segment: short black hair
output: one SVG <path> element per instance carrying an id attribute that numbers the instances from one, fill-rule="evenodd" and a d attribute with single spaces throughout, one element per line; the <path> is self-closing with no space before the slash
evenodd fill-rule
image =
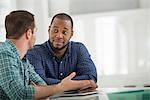
<path id="1" fill-rule="evenodd" d="M 11 39 L 19 39 L 23 34 L 25 32 L 29 29 L 31 29 L 33 32 L 33 30 L 35 27 L 34 15 L 31 13 L 27 11 L 23 10 L 15 10 L 17 11 L 12 11 L 11 13 L 6 16 L 5 21 L 6 37 L 6 38 Z"/>
<path id="2" fill-rule="evenodd" d="M 73 27 L 73 20 L 70 15 L 69 15 L 65 13 L 59 13 L 55 15 L 54 15 L 51 21 L 51 26 L 55 18 L 57 18 L 65 20 L 70 20 L 72 29 Z"/>

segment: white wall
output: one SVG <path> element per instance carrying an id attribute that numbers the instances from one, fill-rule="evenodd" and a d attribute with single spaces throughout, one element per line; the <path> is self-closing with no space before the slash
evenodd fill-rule
<path id="1" fill-rule="evenodd" d="M 14 1 L 10 0 L 0 0 L 0 16 L 1 20 L 0 27 L 0 42 L 4 42 L 5 40 L 5 31 L 4 22 L 5 16 L 11 12 L 13 10 L 19 9 L 22 10 L 27 10 L 35 15 L 35 17 L 38 29 L 37 34 L 37 42 L 35 43 L 42 43 L 46 40 L 44 39 L 48 39 L 48 30 L 47 32 L 48 26 L 48 21 L 47 23 L 48 15 L 48 1 L 46 0 L 40 1 L 42 0 L 12 0 Z"/>
<path id="2" fill-rule="evenodd" d="M 27 10 L 33 13 L 35 16 L 36 21 L 38 30 L 37 33 L 37 39 L 36 43 L 42 43 L 46 40 L 48 39 L 48 34 L 47 36 L 48 32 L 48 24 L 47 20 L 48 16 L 48 1 L 46 0 L 40 1 L 42 0 L 17 0 L 17 9 L 22 9 Z"/>
<path id="3" fill-rule="evenodd" d="M 101 12 L 112 11 L 120 10 L 133 9 L 139 8 L 139 0 L 71 0 L 70 3 L 70 13 L 73 14 L 91 13 Z"/>
<path id="4" fill-rule="evenodd" d="M 139 0 L 140 3 L 140 7 L 143 8 L 147 9 L 147 14 L 148 14 L 148 20 L 147 20 L 147 32 L 150 33 L 150 0 Z M 148 61 L 150 61 L 150 56 L 149 55 L 150 55 L 150 34 L 148 34 L 148 39 L 147 42 L 148 42 L 148 49 L 147 49 L 147 59 L 148 59 Z M 150 72 L 148 72 L 148 78 L 147 78 L 149 80 L 149 84 L 150 84 Z M 150 67 L 149 67 L 148 71 L 150 71 Z M 150 62 L 149 63 L 150 63 Z"/>
<path id="5" fill-rule="evenodd" d="M 140 7 L 143 8 L 150 8 L 150 0 L 139 0 Z"/>
<path id="6" fill-rule="evenodd" d="M 0 42 L 4 42 L 6 38 L 5 34 L 6 34 L 4 23 L 5 19 L 5 16 L 10 13 L 10 10 L 14 10 L 16 6 L 16 1 L 15 0 L 11 1 L 13 0 L 0 0 L 0 20 L 1 18 L 0 25 Z"/>
<path id="7" fill-rule="evenodd" d="M 60 0 L 59 2 L 56 0 L 48 0 L 48 6 L 49 8 L 48 9 L 49 13 L 48 11 L 49 15 L 49 16 L 53 16 L 58 13 L 61 12 L 70 13 L 70 7 L 69 9 L 70 5 L 70 0 Z"/>
<path id="8" fill-rule="evenodd" d="M 50 15 L 53 15 L 61 11 L 66 12 L 70 14 L 80 14 L 91 13 L 102 12 L 111 11 L 122 10 L 131 9 L 135 9 L 139 8 L 140 4 L 139 5 L 139 0 L 62 0 L 58 2 L 59 1 L 53 0 L 49 0 L 49 11 Z"/>
<path id="9" fill-rule="evenodd" d="M 147 13 L 147 9 L 140 9 L 138 10 L 132 10 L 120 11 L 104 13 L 86 14 L 79 15 L 73 16 L 75 25 L 75 33 L 76 33 L 73 40 L 83 42 L 88 48 L 97 67 L 97 69 L 99 77 L 99 84 L 101 84 L 101 87 L 122 86 L 127 85 L 131 85 L 142 86 L 149 83 L 149 77 L 150 79 L 149 73 L 150 65 L 149 61 L 150 54 L 149 56 L 148 45 L 149 33 L 148 29 L 149 14 Z"/>

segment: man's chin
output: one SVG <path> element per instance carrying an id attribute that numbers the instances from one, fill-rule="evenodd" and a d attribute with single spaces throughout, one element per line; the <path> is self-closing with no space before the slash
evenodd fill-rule
<path id="1" fill-rule="evenodd" d="M 52 46 L 56 49 L 59 49 L 63 47 L 63 45 L 57 44 L 56 44 Z"/>
<path id="2" fill-rule="evenodd" d="M 67 46 L 57 46 L 53 47 L 54 50 L 58 51 L 63 49 Z"/>
<path id="3" fill-rule="evenodd" d="M 52 44 L 53 51 L 54 50 L 58 50 L 56 51 L 61 50 L 67 47 L 69 43 L 69 42 L 66 44 Z"/>
<path id="4" fill-rule="evenodd" d="M 55 46 L 54 49 L 59 50 L 63 47 L 61 47 Z"/>

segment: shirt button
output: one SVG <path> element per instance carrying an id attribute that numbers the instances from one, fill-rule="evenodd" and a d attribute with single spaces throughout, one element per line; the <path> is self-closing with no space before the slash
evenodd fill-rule
<path id="1" fill-rule="evenodd" d="M 55 59 L 55 57 L 52 58 Z"/>
<path id="2" fill-rule="evenodd" d="M 60 63 L 62 64 L 62 60 Z"/>
<path id="3" fill-rule="evenodd" d="M 64 73 L 60 73 L 61 77 L 63 74 Z"/>

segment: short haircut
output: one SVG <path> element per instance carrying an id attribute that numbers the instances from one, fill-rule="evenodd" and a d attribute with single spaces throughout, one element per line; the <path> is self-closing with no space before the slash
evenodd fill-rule
<path id="1" fill-rule="evenodd" d="M 70 20 L 72 29 L 73 29 L 73 20 L 70 15 L 69 15 L 65 13 L 59 13 L 55 15 L 54 15 L 51 21 L 51 26 L 55 18 L 58 18 L 64 20 Z"/>
<path id="2" fill-rule="evenodd" d="M 33 31 L 35 27 L 34 15 L 31 13 L 27 11 L 23 10 L 16 10 L 18 11 L 13 11 L 9 14 L 6 16 L 5 21 L 6 37 L 6 38 L 11 39 L 19 39 L 24 33 L 25 32 L 29 29 L 31 29 Z"/>

